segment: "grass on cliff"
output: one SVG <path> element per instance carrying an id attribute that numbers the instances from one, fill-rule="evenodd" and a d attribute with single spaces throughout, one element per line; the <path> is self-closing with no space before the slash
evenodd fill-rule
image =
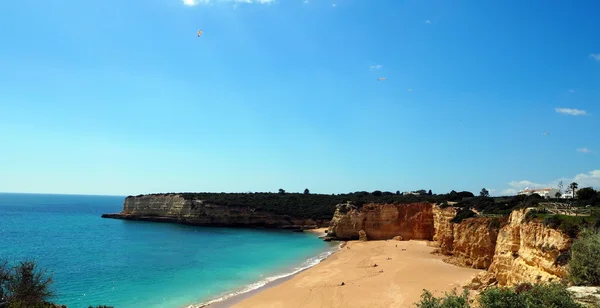
<path id="1" fill-rule="evenodd" d="M 591 215 L 587 216 L 577 216 L 553 214 L 543 209 L 533 209 L 526 214 L 525 221 L 538 221 L 551 228 L 559 230 L 573 238 L 577 237 L 580 232 L 585 229 L 594 229 L 600 228 L 600 212 L 596 209 L 591 209 Z"/>
<path id="2" fill-rule="evenodd" d="M 545 308 L 549 307 L 562 308 L 584 308 L 581 304 L 576 303 L 572 296 L 564 285 L 558 283 L 540 284 L 533 285 L 525 283 L 512 288 L 499 288 L 495 287 L 484 290 L 477 298 L 478 306 L 469 301 L 468 294 L 466 290 L 459 296 L 455 290 L 440 297 L 434 297 L 429 291 L 424 290 L 420 302 L 416 303 L 416 306 L 422 308 L 469 308 L 473 307 L 490 308 Z"/>

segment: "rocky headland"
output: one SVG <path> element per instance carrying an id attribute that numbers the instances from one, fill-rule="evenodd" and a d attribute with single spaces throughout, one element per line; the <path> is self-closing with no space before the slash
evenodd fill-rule
<path id="1" fill-rule="evenodd" d="M 116 214 L 103 214 L 102 218 L 112 218 L 116 219 L 176 223 L 203 226 L 229 227 L 276 228 L 283 229 L 313 229 L 329 225 L 329 220 L 283 215 L 255 208 L 251 206 L 232 206 L 215 204 L 205 200 L 186 198 L 180 194 L 156 194 L 152 195 L 130 196 L 125 199 L 122 211 Z"/>

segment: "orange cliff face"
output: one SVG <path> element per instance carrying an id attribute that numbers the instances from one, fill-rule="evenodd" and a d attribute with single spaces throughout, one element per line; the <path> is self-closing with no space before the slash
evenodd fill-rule
<path id="1" fill-rule="evenodd" d="M 508 224 L 501 229 L 499 233 L 493 262 L 488 271 L 495 276 L 499 285 L 513 285 L 520 282 L 532 282 L 557 281 L 567 276 L 567 265 L 562 262 L 560 257 L 569 250 L 573 240 L 558 230 L 547 227 L 538 222 L 525 222 L 526 210 L 516 210 L 511 213 Z"/>
<path id="2" fill-rule="evenodd" d="M 566 277 L 567 269 L 560 261 L 571 245 L 571 239 L 559 231 L 545 226 L 538 222 L 525 222 L 526 210 L 514 210 L 508 218 L 504 217 L 488 218 L 484 217 L 466 219 L 457 224 L 450 222 L 457 212 L 453 207 L 443 208 L 427 203 L 414 203 L 405 205 L 393 204 L 367 204 L 361 210 L 350 204 L 338 205 L 328 231 L 332 238 L 342 240 L 357 240 L 362 229 L 369 240 L 391 239 L 399 235 L 405 240 L 416 239 L 433 240 L 443 254 L 451 256 L 454 262 L 460 265 L 480 269 L 487 269 L 486 277 L 479 277 L 479 281 L 490 283 L 497 281 L 499 285 L 510 285 L 520 282 L 553 281 Z"/>
<path id="3" fill-rule="evenodd" d="M 494 255 L 497 236 L 503 220 L 496 218 L 475 218 L 467 219 L 457 224 L 449 221 L 456 215 L 457 210 L 451 207 L 443 209 L 434 205 L 433 210 L 436 229 L 434 239 L 438 244 L 442 254 L 453 256 L 455 262 L 463 266 L 481 269 L 487 269 L 492 262 Z"/>
<path id="4" fill-rule="evenodd" d="M 350 204 L 342 204 L 338 205 L 328 231 L 328 235 L 336 239 L 343 240 L 353 240 L 359 238 L 359 231 L 363 230 L 369 240 L 378 240 L 391 239 L 397 236 L 401 236 L 405 240 L 415 239 L 426 240 L 432 240 L 434 233 L 434 224 L 431 203 L 419 202 L 420 203 L 402 204 L 366 204 L 360 209 Z"/>

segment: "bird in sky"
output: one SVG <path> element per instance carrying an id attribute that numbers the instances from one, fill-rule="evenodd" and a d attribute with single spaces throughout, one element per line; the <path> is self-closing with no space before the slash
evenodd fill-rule
<path id="1" fill-rule="evenodd" d="M 204 32 L 200 29 L 199 31 L 198 29 L 197 36 L 198 37 L 200 37 L 203 33 Z"/>
<path id="2" fill-rule="evenodd" d="M 380 81 L 385 81 L 386 79 L 387 78 L 381 77 L 377 79 Z"/>

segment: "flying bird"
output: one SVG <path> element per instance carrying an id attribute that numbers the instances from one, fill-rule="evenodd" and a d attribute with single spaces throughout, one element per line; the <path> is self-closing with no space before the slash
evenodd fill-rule
<path id="1" fill-rule="evenodd" d="M 198 29 L 197 36 L 198 37 L 200 37 L 203 33 L 204 32 L 200 29 L 199 31 Z"/>
<path id="2" fill-rule="evenodd" d="M 382 77 L 377 79 L 380 81 L 384 81 L 387 79 Z"/>
<path id="3" fill-rule="evenodd" d="M 544 132 L 543 135 L 546 136 L 550 134 L 549 132 Z"/>

